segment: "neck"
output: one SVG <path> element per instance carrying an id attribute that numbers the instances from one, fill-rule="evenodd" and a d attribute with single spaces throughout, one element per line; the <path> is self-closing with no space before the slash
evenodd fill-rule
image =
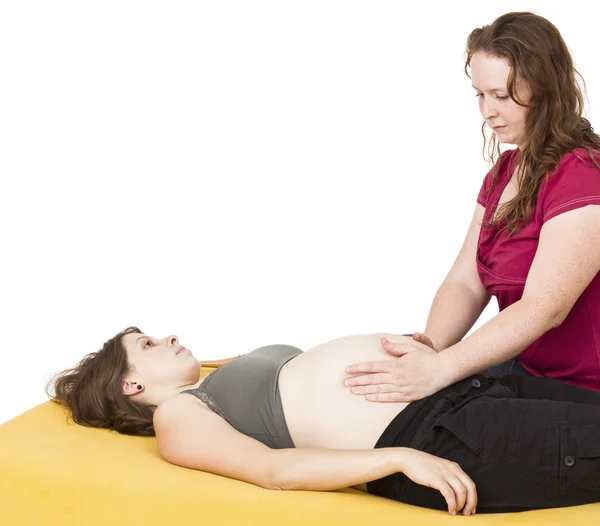
<path id="1" fill-rule="evenodd" d="M 167 400 L 172 398 L 184 391 L 197 388 L 204 382 L 205 378 L 202 378 L 196 382 L 197 383 L 180 386 L 170 389 L 166 389 L 150 394 L 146 399 L 150 404 L 158 406 L 163 403 Z"/>

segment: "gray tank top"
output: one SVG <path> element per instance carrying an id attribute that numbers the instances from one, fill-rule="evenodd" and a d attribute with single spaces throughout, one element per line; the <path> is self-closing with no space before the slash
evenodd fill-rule
<path id="1" fill-rule="evenodd" d="M 214 412 L 218 414 L 240 432 L 257 440 L 274 449 L 291 448 L 295 447 L 290 435 L 283 411 L 278 384 L 279 373 L 284 365 L 302 352 L 299 348 L 287 345 L 269 345 L 255 350 L 223 365 L 208 375 L 199 387 L 180 392 L 193 395 L 200 399 Z"/>

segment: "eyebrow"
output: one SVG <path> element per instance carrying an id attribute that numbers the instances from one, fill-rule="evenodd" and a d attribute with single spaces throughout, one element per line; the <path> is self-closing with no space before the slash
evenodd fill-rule
<path id="1" fill-rule="evenodd" d="M 495 88 L 493 89 L 487 90 L 491 92 L 506 91 L 506 88 Z M 476 87 L 472 85 L 473 88 L 479 91 L 483 91 Z"/>

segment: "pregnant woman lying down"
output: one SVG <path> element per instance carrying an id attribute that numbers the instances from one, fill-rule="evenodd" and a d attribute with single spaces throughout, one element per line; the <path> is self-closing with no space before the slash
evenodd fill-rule
<path id="1" fill-rule="evenodd" d="M 75 421 L 81 425 L 112 429 L 127 435 L 156 436 L 160 455 L 173 464 L 226 476 L 274 490 L 333 490 L 350 486 L 370 493 L 419 506 L 465 513 L 514 511 L 573 505 L 600 501 L 600 393 L 540 377 L 510 376 L 494 380 L 477 374 L 413 403 L 374 403 L 353 394 L 344 385 L 348 364 L 387 358 L 381 344 L 382 335 L 399 343 L 412 338 L 391 334 L 356 335 L 335 339 L 304 352 L 290 345 L 268 345 L 230 361 L 199 381 L 201 364 L 173 335 L 159 340 L 130 327 L 105 343 L 101 350 L 87 355 L 75 368 L 57 374 L 54 380 L 56 395 L 51 398 L 69 408 Z"/>

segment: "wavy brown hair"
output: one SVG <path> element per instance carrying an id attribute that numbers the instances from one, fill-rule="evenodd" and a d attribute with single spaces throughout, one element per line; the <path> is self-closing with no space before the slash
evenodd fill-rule
<path id="1" fill-rule="evenodd" d="M 546 19 L 530 12 L 512 12 L 500 16 L 491 24 L 473 30 L 467 39 L 465 65 L 465 72 L 470 79 L 468 70 L 474 53 L 484 53 L 493 57 L 506 59 L 511 67 L 508 82 L 508 92 L 511 99 L 520 106 L 529 108 L 526 115 L 526 131 L 527 143 L 517 154 L 516 163 L 520 164 L 520 188 L 515 198 L 499 207 L 497 220 L 482 223 L 487 227 L 494 227 L 506 220 L 502 230 L 509 229 L 509 236 L 521 231 L 531 218 L 536 204 L 538 189 L 544 177 L 551 177 L 557 168 L 563 155 L 579 147 L 584 148 L 594 164 L 600 169 L 600 165 L 595 157 L 600 149 L 600 136 L 594 132 L 589 121 L 582 116 L 584 100 L 581 90 L 576 80 L 576 74 L 580 78 L 587 93 L 584 79 L 574 66 L 573 59 L 558 29 Z M 497 184 L 502 161 L 500 146 L 494 134 L 490 140 L 485 136 L 486 121 L 482 126 L 484 160 L 487 145 L 489 161 L 493 162 L 491 191 Z M 517 78 L 524 80 L 532 92 L 528 105 L 515 98 L 515 86 Z"/>
<path id="2" fill-rule="evenodd" d="M 104 343 L 101 349 L 87 355 L 73 368 L 62 371 L 54 375 L 47 384 L 45 390 L 51 400 L 69 409 L 75 423 L 88 427 L 105 428 L 129 435 L 146 436 L 154 436 L 153 415 L 157 406 L 143 404 L 133 401 L 131 396 L 125 396 L 122 391 L 122 382 L 131 369 L 122 340 L 123 336 L 132 333 L 142 333 L 139 328 L 131 326 Z M 55 395 L 50 394 L 50 388 L 54 383 Z"/>

